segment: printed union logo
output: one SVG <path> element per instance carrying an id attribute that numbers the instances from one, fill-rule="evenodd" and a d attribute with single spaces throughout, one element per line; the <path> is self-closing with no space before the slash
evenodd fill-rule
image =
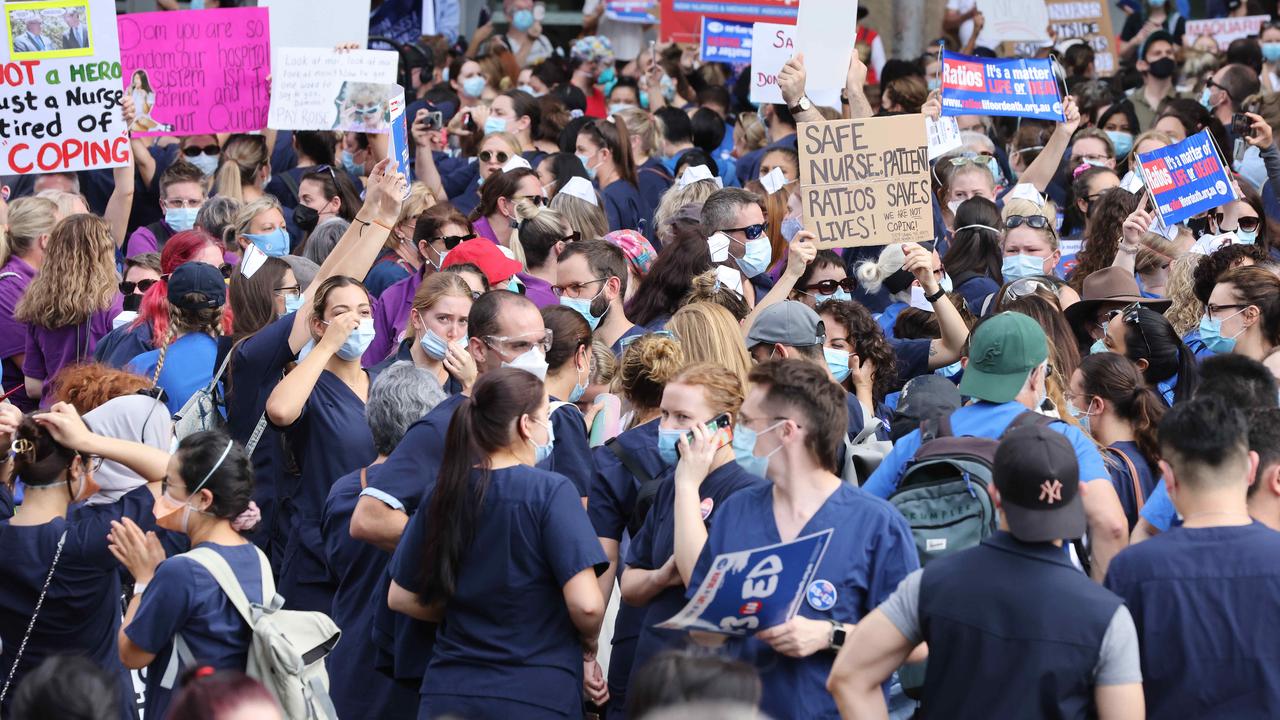
<path id="1" fill-rule="evenodd" d="M 1216 194 L 1220 196 L 1227 194 L 1227 187 L 1223 181 L 1220 180 L 1215 183 L 1215 190 Z"/>
<path id="2" fill-rule="evenodd" d="M 710 32 L 717 33 L 724 31 L 724 26 L 718 22 L 710 22 L 707 27 Z"/>
<path id="3" fill-rule="evenodd" d="M 986 91 L 983 67 L 982 63 L 948 60 L 944 69 L 943 83 L 948 86 L 965 90 Z"/>
<path id="4" fill-rule="evenodd" d="M 818 579 L 811 582 L 806 591 L 806 602 L 814 609 L 820 611 L 830 610 L 836 603 L 838 596 L 836 588 L 830 581 L 823 579 Z"/>

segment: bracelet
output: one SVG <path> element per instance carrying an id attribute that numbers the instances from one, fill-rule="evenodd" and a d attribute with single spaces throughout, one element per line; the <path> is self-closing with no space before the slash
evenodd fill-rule
<path id="1" fill-rule="evenodd" d="M 384 224 L 377 220 L 369 221 L 362 219 L 357 216 L 353 220 L 362 224 L 366 227 L 372 225 L 376 225 L 390 232 L 393 229 L 389 226 Z"/>
<path id="2" fill-rule="evenodd" d="M 936 292 L 930 295 L 925 295 L 925 300 L 931 303 L 935 303 L 939 301 L 946 293 L 944 289 L 940 285 Z"/>
<path id="3" fill-rule="evenodd" d="M 1127 254 L 1136 255 L 1141 248 L 1140 244 L 1129 245 L 1122 242 L 1118 247 L 1118 250 Z"/>

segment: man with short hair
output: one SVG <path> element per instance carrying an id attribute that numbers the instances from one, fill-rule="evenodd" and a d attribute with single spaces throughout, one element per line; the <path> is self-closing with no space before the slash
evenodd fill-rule
<path id="1" fill-rule="evenodd" d="M 207 197 L 204 185 L 204 175 L 200 169 L 188 162 L 178 162 L 171 165 L 160 175 L 159 182 L 160 208 L 163 214 L 162 220 L 137 228 L 127 241 L 125 251 L 125 258 L 148 252 L 162 252 L 165 244 L 176 233 L 193 229 L 197 216 Z"/>
<path id="2" fill-rule="evenodd" d="M 1132 104 L 1141 128 L 1151 128 L 1154 124 L 1158 110 L 1166 99 L 1177 97 L 1175 84 L 1178 67 L 1176 57 L 1176 44 L 1172 35 L 1165 30 L 1156 30 L 1148 35 L 1139 50 L 1136 68 L 1142 74 L 1143 84 L 1128 92 L 1126 96 Z"/>
<path id="3" fill-rule="evenodd" d="M 959 388 L 961 394 L 976 399 L 974 403 L 956 410 L 950 417 L 953 435 L 998 439 L 1019 415 L 1041 408 L 1047 396 L 1048 346 L 1044 331 L 1029 316 L 1012 312 L 1004 312 L 985 319 L 972 333 L 968 357 L 962 359 L 964 373 Z M 1092 557 L 1091 570 L 1095 579 L 1101 580 L 1112 557 L 1128 542 L 1128 524 L 1118 497 L 1095 443 L 1076 426 L 1060 421 L 1051 423 L 1049 427 L 1065 436 L 1075 450 L 1081 482 L 1089 487 L 1083 497 L 1089 524 L 1089 547 Z M 923 443 L 919 429 L 899 439 L 862 488 L 867 492 L 885 499 L 894 493 L 905 469 Z"/>
<path id="4" fill-rule="evenodd" d="M 754 291 L 754 286 L 744 283 L 744 279 L 756 278 L 766 271 L 772 256 L 772 246 L 765 232 L 766 224 L 760 198 L 755 193 L 739 188 L 725 188 L 715 192 L 704 202 L 701 212 L 702 230 L 707 234 L 712 264 L 726 263 L 727 269 L 719 272 L 734 276 L 733 267 L 727 267 L 727 262 L 731 257 L 740 273 L 728 285 L 736 292 L 743 294 L 749 290 Z"/>
<path id="5" fill-rule="evenodd" d="M 1041 716 L 1083 717 L 1095 710 L 1099 719 L 1144 717 L 1138 639 L 1130 613 L 1121 599 L 1078 572 L 1062 548 L 1063 540 L 1080 538 L 1087 527 L 1075 450 L 1063 435 L 1039 424 L 1011 429 L 997 447 L 993 468 L 993 501 L 998 510 L 1000 530 L 977 545 L 939 559 L 908 576 L 885 602 L 860 622 L 853 638 L 841 651 L 827 683 L 844 717 L 885 716 L 884 698 L 880 687 L 921 642 L 929 646 L 920 717 L 977 718 L 1016 717 L 1035 707 Z M 1001 677 L 1000 683 L 977 682 L 970 671 L 977 666 L 985 677 Z"/>
<path id="6" fill-rule="evenodd" d="M 1213 395 L 1178 404 L 1166 413 L 1159 426 L 1160 466 L 1171 499 L 1184 520 L 1183 525 L 1121 552 L 1111 563 L 1105 585 L 1123 598 L 1132 612 L 1141 643 L 1143 683 L 1150 717 L 1271 717 L 1280 706 L 1280 667 L 1275 663 L 1274 632 L 1280 621 L 1280 534 L 1249 516 L 1248 486 L 1259 465 L 1259 455 L 1248 448 L 1249 428 L 1243 413 Z"/>
<path id="7" fill-rule="evenodd" d="M 669 107 L 663 107 L 654 112 L 654 117 L 661 121 L 660 127 L 663 135 L 660 151 L 662 162 L 668 174 L 674 177 L 676 167 L 680 158 L 686 151 L 694 149 L 692 123 L 687 113 L 677 108 Z"/>
<path id="8" fill-rule="evenodd" d="M 1257 93 L 1261 87 L 1258 75 L 1253 69 L 1241 64 L 1229 64 L 1216 71 L 1206 84 L 1201 97 L 1202 102 L 1227 130 L 1230 135 L 1232 131 L 1232 115 L 1241 111 L 1245 99 Z"/>
<path id="9" fill-rule="evenodd" d="M 1258 455 L 1256 471 L 1247 492 L 1247 499 L 1250 517 L 1274 530 L 1280 530 L 1280 408 L 1252 408 L 1247 413 L 1249 449 Z"/>
<path id="10" fill-rule="evenodd" d="M 630 322 L 625 315 L 624 302 L 628 280 L 628 265 L 626 257 L 620 248 L 604 240 L 586 240 L 567 244 L 560 255 L 556 270 L 555 292 L 560 296 L 559 304 L 571 307 L 584 317 L 593 330 L 593 338 L 609 346 L 615 355 L 621 355 L 623 339 L 644 334 L 645 329 Z"/>
<path id="11" fill-rule="evenodd" d="M 57 48 L 52 38 L 44 34 L 43 24 L 40 16 L 34 12 L 24 22 L 26 32 L 14 37 L 12 47 L 14 53 L 35 53 L 51 51 Z"/>
<path id="12" fill-rule="evenodd" d="M 62 37 L 62 49 L 68 49 L 89 48 L 88 32 L 82 22 L 81 11 L 72 8 L 65 16 L 68 30 Z"/>

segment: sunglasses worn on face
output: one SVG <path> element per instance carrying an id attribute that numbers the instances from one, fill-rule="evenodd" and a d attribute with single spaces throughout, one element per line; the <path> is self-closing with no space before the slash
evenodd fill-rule
<path id="1" fill-rule="evenodd" d="M 200 156 L 202 154 L 217 157 L 220 153 L 220 149 L 218 145 L 208 145 L 203 147 L 197 146 L 188 146 L 181 151 L 186 157 L 193 158 Z"/>
<path id="2" fill-rule="evenodd" d="M 853 279 L 847 278 L 842 280 L 828 280 L 817 282 L 806 287 L 805 290 L 812 293 L 815 292 L 819 294 L 828 295 L 834 294 L 838 288 L 850 293 L 856 288 L 856 283 Z"/>
<path id="3" fill-rule="evenodd" d="M 125 295 L 129 295 L 134 293 L 135 289 L 140 293 L 144 293 L 159 280 L 151 279 L 145 279 L 136 282 L 132 281 L 123 281 L 119 283 L 120 292 Z"/>
<path id="4" fill-rule="evenodd" d="M 452 250 L 461 243 L 475 238 L 477 236 L 473 233 L 459 236 L 442 236 L 431 238 L 431 242 L 439 241 L 443 242 L 447 250 Z"/>
<path id="5" fill-rule="evenodd" d="M 754 240 L 760 237 L 766 228 L 766 224 L 762 223 L 743 227 L 726 229 L 722 232 L 729 233 L 742 231 L 745 235 L 747 240 Z"/>
<path id="6" fill-rule="evenodd" d="M 1260 227 L 1260 219 L 1256 217 L 1240 217 L 1238 220 L 1238 230 L 1242 230 L 1246 232 L 1254 232 Z M 1212 213 L 1213 220 L 1220 228 L 1225 217 L 1224 213 L 1220 212 Z"/>
<path id="7" fill-rule="evenodd" d="M 517 196 L 514 200 L 528 200 L 536 206 L 541 207 L 547 203 L 547 199 L 541 195 L 528 195 L 526 196 Z"/>
<path id="8" fill-rule="evenodd" d="M 501 151 L 493 152 L 486 150 L 479 151 L 478 157 L 480 161 L 485 162 L 495 161 L 501 164 L 505 164 L 510 159 L 510 155 L 508 153 Z"/>

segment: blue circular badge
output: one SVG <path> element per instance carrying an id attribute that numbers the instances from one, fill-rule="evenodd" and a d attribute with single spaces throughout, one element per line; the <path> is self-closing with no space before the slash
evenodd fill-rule
<path id="1" fill-rule="evenodd" d="M 818 579 L 810 583 L 806 591 L 806 602 L 814 609 L 820 611 L 830 610 L 837 603 L 837 592 L 835 587 L 831 582 L 824 579 Z"/>

